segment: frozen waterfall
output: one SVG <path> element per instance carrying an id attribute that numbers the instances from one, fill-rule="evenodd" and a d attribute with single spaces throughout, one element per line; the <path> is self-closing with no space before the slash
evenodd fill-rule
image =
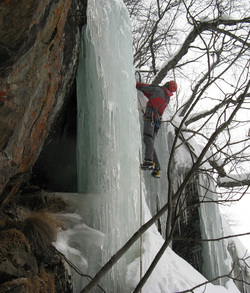
<path id="1" fill-rule="evenodd" d="M 157 211 L 157 206 L 161 207 L 166 203 L 168 183 L 166 177 L 166 168 L 174 135 L 174 129 L 167 124 L 162 127 L 162 134 L 157 141 L 157 147 L 161 148 L 160 157 L 163 168 L 161 181 L 156 180 L 147 173 L 141 173 L 139 166 L 142 152 L 140 117 L 138 106 L 137 93 L 135 87 L 135 74 L 133 66 L 132 37 L 129 15 L 122 0 L 88 1 L 88 25 L 82 29 L 82 39 L 77 81 L 78 121 L 78 144 L 77 148 L 78 164 L 78 194 L 70 194 L 66 197 L 74 204 L 76 214 L 66 215 L 73 224 L 73 228 L 61 233 L 57 242 L 57 248 L 64 252 L 75 265 L 86 274 L 93 277 L 117 250 L 133 235 L 135 231 Z M 142 237 L 142 252 L 138 240 L 102 280 L 99 285 L 108 293 L 125 293 L 132 292 L 140 280 L 140 270 L 144 274 L 164 241 L 154 224 Z M 143 288 L 142 293 L 172 293 L 188 289 L 207 280 L 185 261 L 168 248 L 151 276 Z M 209 284 L 193 291 L 210 293 L 229 292 L 225 287 Z M 89 281 L 87 278 L 77 277 L 73 274 L 74 292 L 79 293 Z M 181 167 L 177 165 L 176 170 L 177 185 Z M 229 282 L 226 286 L 233 288 L 237 292 L 233 284 Z M 164 230 L 165 217 L 161 221 Z M 93 292 L 101 292 L 98 287 Z M 184 159 L 188 158 L 183 150 Z M 184 160 L 184 165 L 191 163 Z M 172 115 L 170 111 L 165 115 Z"/>
<path id="2" fill-rule="evenodd" d="M 139 204 L 140 196 L 139 154 L 141 142 L 139 127 L 139 123 L 132 56 L 132 45 L 130 21 L 125 7 L 122 1 L 88 1 L 88 26 L 82 30 L 82 45 L 77 82 L 78 110 L 78 188 L 79 192 L 92 195 L 83 196 L 81 203 L 87 211 L 84 215 L 84 222 L 89 226 L 100 231 L 106 235 L 106 241 L 102 249 L 102 255 L 92 252 L 93 258 L 89 261 L 88 274 L 94 275 L 99 267 L 112 256 L 139 227 L 140 208 Z M 106 278 L 105 282 L 113 292 L 123 292 L 125 286 L 125 278 L 127 266 L 134 258 L 139 256 L 138 245 L 135 245 Z"/>

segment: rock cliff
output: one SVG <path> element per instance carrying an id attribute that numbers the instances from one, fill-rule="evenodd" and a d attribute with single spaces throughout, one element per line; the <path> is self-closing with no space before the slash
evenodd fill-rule
<path id="1" fill-rule="evenodd" d="M 28 176 L 42 149 L 45 139 L 68 96 L 72 88 L 76 72 L 80 37 L 80 29 L 85 20 L 84 1 L 72 0 L 49 0 L 45 1 L 25 0 L 21 1 L 17 0 L 3 0 L 0 5 L 0 34 L 1 38 L 0 49 L 1 54 L 0 67 L 1 78 L 0 83 L 0 164 L 0 196 L 1 202 L 16 192 L 24 182 L 28 180 Z"/>
<path id="2" fill-rule="evenodd" d="M 0 4 L 0 201 L 1 205 L 0 212 L 1 216 L 0 227 L 1 238 L 0 243 L 0 292 L 34 292 L 34 287 L 41 288 L 36 292 L 66 292 L 64 280 L 67 284 L 61 259 L 54 261 L 53 270 L 48 269 L 49 265 L 41 254 L 44 247 L 39 248 L 30 242 L 30 235 L 39 235 L 47 224 L 43 222 L 44 216 L 41 216 L 45 209 L 54 212 L 47 203 L 39 210 L 27 201 L 32 198 L 31 202 L 34 201 L 34 194 L 27 196 L 27 188 L 31 180 L 32 171 L 43 149 L 46 139 L 53 136 L 52 131 L 56 124 L 58 130 L 62 121 L 61 117 L 66 104 L 70 104 L 72 95 L 77 67 L 81 27 L 86 21 L 86 11 L 87 1 L 75 0 L 2 0 Z M 54 273 L 59 270 L 63 278 L 56 279 Z M 38 189 L 39 196 L 35 195 L 36 200 L 43 198 Z M 47 231 L 51 231 L 52 227 L 48 227 Z M 48 233 L 49 240 L 53 240 Z M 22 204 L 24 197 L 26 203 Z M 54 255 L 52 259 L 59 257 Z"/>

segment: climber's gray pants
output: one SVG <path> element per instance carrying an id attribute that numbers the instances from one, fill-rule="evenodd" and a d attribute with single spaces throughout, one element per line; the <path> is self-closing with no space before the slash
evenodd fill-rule
<path id="1" fill-rule="evenodd" d="M 156 152 L 154 148 L 154 141 L 157 134 L 158 130 L 152 122 L 152 120 L 146 120 L 145 119 L 144 124 L 143 140 L 145 144 L 145 160 L 150 160 L 154 162 L 155 164 L 155 168 L 159 170 L 160 170 L 160 165 Z"/>

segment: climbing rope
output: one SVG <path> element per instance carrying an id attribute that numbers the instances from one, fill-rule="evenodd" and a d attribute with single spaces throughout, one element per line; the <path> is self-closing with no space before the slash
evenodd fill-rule
<path id="1" fill-rule="evenodd" d="M 141 159 L 141 154 L 139 150 L 140 167 L 139 165 L 140 171 L 140 229 L 142 226 L 142 177 L 141 162 L 142 164 Z M 143 266 L 142 261 L 142 250 L 143 246 L 142 248 L 143 240 L 143 233 L 140 237 L 140 282 L 142 279 L 142 270 Z M 139 291 L 142 292 L 142 289 Z"/>
<path id="2" fill-rule="evenodd" d="M 141 153 L 139 149 L 139 156 L 140 164 L 139 168 L 140 176 L 140 212 L 140 229 L 142 226 L 142 173 L 141 166 L 142 162 L 141 157 Z M 141 235 L 140 238 L 140 274 L 140 281 L 142 280 L 143 268 L 142 258 L 143 240 L 143 235 Z M 143 115 L 144 116 L 145 116 L 145 112 L 144 111 L 138 94 L 137 93 L 138 102 L 139 100 L 140 109 Z M 141 83 L 141 75 L 139 71 L 137 70 L 136 72 L 139 76 L 139 80 Z M 140 289 L 140 293 L 142 292 L 142 289 Z"/>

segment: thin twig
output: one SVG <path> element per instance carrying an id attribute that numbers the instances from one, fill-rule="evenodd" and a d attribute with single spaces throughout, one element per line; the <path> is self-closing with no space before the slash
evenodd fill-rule
<path id="1" fill-rule="evenodd" d="M 56 252 L 61 255 L 71 268 L 78 274 L 82 277 L 85 277 L 90 279 L 93 280 L 93 278 L 89 275 L 83 273 L 68 259 L 64 254 L 54 247 L 53 247 Z M 97 284 L 97 286 L 102 292 L 106 293 L 106 292 L 101 286 Z"/>
<path id="2" fill-rule="evenodd" d="M 205 239 L 186 238 L 175 238 L 175 237 L 171 240 L 178 241 L 182 241 L 195 242 L 199 242 L 218 241 L 226 239 L 238 237 L 250 235 L 250 232 L 245 232 L 247 233 L 243 233 L 235 235 L 230 235 L 217 238 Z"/>

